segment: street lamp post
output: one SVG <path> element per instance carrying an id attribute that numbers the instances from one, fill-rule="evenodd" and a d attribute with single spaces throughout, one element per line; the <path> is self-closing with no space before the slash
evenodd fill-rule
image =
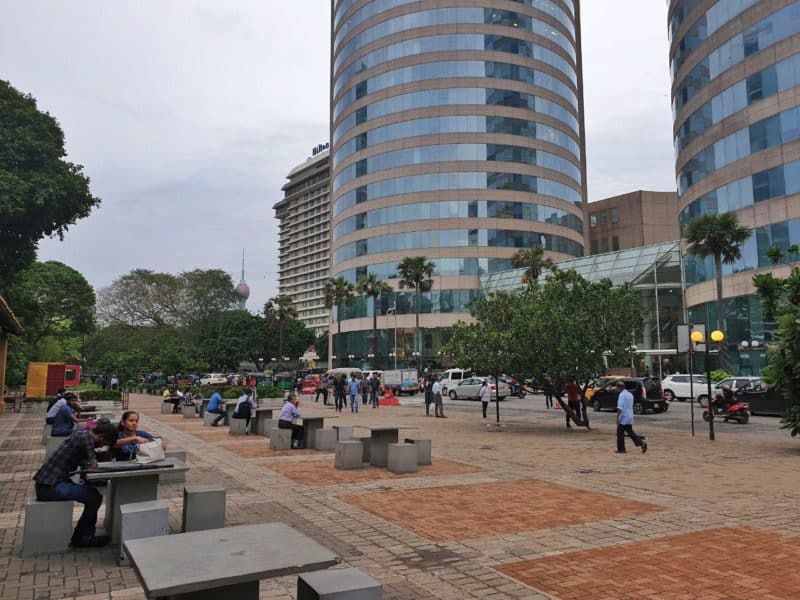
<path id="1" fill-rule="evenodd" d="M 709 440 L 715 441 L 713 402 L 711 382 L 710 353 L 710 345 L 705 339 L 703 332 L 694 330 L 691 334 L 692 341 L 696 344 L 705 343 L 704 350 L 707 385 L 707 404 L 709 428 Z M 718 330 L 713 330 L 710 335 L 711 341 L 718 343 L 722 342 L 725 336 L 723 332 Z"/>
<path id="2" fill-rule="evenodd" d="M 754 361 L 752 355 L 747 351 L 752 350 L 753 353 L 757 352 L 760 347 L 761 343 L 759 340 L 744 340 L 739 343 L 740 351 L 744 352 L 747 352 L 750 360 L 750 367 L 751 375 L 755 374 L 754 373 L 753 364 Z M 742 354 L 740 353 L 740 370 L 741 368 Z"/>
<path id="3" fill-rule="evenodd" d="M 257 360 L 257 364 L 256 365 L 259 371 L 263 371 L 264 366 L 265 362 L 265 359 L 261 357 L 260 356 Z"/>
<path id="4" fill-rule="evenodd" d="M 635 377 L 637 373 L 635 369 L 635 356 L 638 351 L 638 346 L 633 344 L 627 348 L 630 353 L 630 359 L 631 377 Z"/>
<path id="5" fill-rule="evenodd" d="M 355 355 L 353 354 L 349 354 L 348 357 L 348 366 L 351 367 L 352 367 L 352 362 L 355 358 Z"/>
<path id="6" fill-rule="evenodd" d="M 390 358 L 393 358 L 394 364 L 394 370 L 398 369 L 397 368 L 397 353 L 395 352 L 390 352 L 389 355 Z"/>

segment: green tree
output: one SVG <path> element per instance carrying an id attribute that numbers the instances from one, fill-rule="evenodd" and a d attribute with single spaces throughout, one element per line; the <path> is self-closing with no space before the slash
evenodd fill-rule
<path id="1" fill-rule="evenodd" d="M 340 276 L 327 281 L 324 287 L 324 300 L 326 308 L 332 311 L 335 306 L 336 310 L 337 332 L 339 340 L 341 337 L 341 324 L 342 318 L 341 309 L 342 305 L 352 305 L 354 298 L 354 286 L 343 277 Z M 334 345 L 334 353 L 336 353 L 336 349 Z"/>
<path id="2" fill-rule="evenodd" d="M 431 290 L 433 282 L 431 278 L 435 267 L 434 263 L 424 256 L 415 256 L 413 257 L 406 257 L 398 264 L 399 284 L 400 289 L 414 289 L 415 293 L 415 329 L 414 333 L 415 343 L 415 351 L 421 354 L 421 346 L 419 332 L 420 294 Z"/>
<path id="3" fill-rule="evenodd" d="M 184 315 L 183 322 L 188 325 L 200 321 L 211 314 L 237 309 L 238 297 L 234 291 L 234 284 L 230 274 L 220 269 L 196 269 L 191 271 L 181 273 L 180 277 L 183 281 L 183 290 L 182 294 Z"/>
<path id="4" fill-rule="evenodd" d="M 512 257 L 512 265 L 517 268 L 526 268 L 522 281 L 532 284 L 537 282 L 543 269 L 554 270 L 554 263 L 551 257 L 544 257 L 544 248 L 540 245 L 535 245 L 530 248 L 520 248 Z"/>
<path id="5" fill-rule="evenodd" d="M 57 235 L 62 239 L 69 226 L 79 219 L 87 217 L 100 200 L 91 194 L 88 178 L 82 172 L 82 166 L 65 161 L 64 135 L 56 120 L 51 116 L 38 110 L 33 97 L 21 93 L 5 81 L 0 81 L 0 241 L 0 289 L 7 289 L 17 274 L 33 263 L 39 240 L 45 236 Z"/>
<path id="6" fill-rule="evenodd" d="M 318 362 L 322 363 L 328 361 L 328 343 L 329 335 L 326 330 L 315 337 L 314 344 L 315 351 L 318 356 Z"/>
<path id="7" fill-rule="evenodd" d="M 377 326 L 378 298 L 384 294 L 389 294 L 393 292 L 393 288 L 384 281 L 380 281 L 373 272 L 360 278 L 356 284 L 355 289 L 358 294 L 368 297 L 372 300 L 373 310 L 373 322 L 371 351 L 377 355 Z"/>
<path id="8" fill-rule="evenodd" d="M 279 295 L 270 299 L 265 303 L 264 310 L 264 317 L 268 324 L 276 324 L 279 335 L 279 356 L 284 357 L 284 332 L 287 322 L 295 320 L 298 314 L 294 307 L 291 297 L 284 295 Z"/>
<path id="9" fill-rule="evenodd" d="M 203 320 L 199 335 L 199 346 L 207 364 L 213 369 L 237 369 L 241 361 L 248 359 L 253 362 L 265 356 L 268 347 L 269 333 L 265 327 L 264 318 L 239 309 L 214 313 Z"/>
<path id="10" fill-rule="evenodd" d="M 185 316 L 182 306 L 183 283 L 180 277 L 166 273 L 160 273 L 145 269 L 135 269 L 129 273 L 118 278 L 109 286 L 99 291 L 97 311 L 99 320 L 105 324 L 115 323 L 150 326 L 177 326 L 182 324 Z"/>
<path id="11" fill-rule="evenodd" d="M 148 373 L 154 368 L 155 364 L 151 358 L 140 350 L 130 350 L 109 352 L 103 355 L 94 365 L 100 373 L 116 374 L 120 381 L 124 383 L 131 380 L 137 381 L 140 374 Z"/>

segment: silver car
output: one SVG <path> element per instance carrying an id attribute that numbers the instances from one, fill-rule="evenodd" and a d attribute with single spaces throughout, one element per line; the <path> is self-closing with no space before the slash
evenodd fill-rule
<path id="1" fill-rule="evenodd" d="M 492 400 L 496 400 L 496 394 L 499 394 L 499 399 L 502 400 L 511 393 L 508 385 L 501 381 L 499 385 L 499 390 L 496 389 L 496 385 L 493 378 L 487 376 L 485 377 L 472 377 L 464 379 L 458 382 L 452 382 L 448 390 L 448 395 L 452 400 L 456 400 L 460 399 L 465 400 L 478 399 L 480 389 L 484 380 L 489 382 L 490 388 L 492 392 Z"/>

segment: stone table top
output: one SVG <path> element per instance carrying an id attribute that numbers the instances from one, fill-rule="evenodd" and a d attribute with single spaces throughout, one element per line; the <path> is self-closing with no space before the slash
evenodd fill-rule
<path id="1" fill-rule="evenodd" d="M 338 559 L 334 553 L 304 534 L 283 523 L 252 524 L 127 541 L 123 544 L 147 595 L 159 597 L 191 592 L 327 568 L 337 563 Z"/>
<path id="2" fill-rule="evenodd" d="M 164 465 L 164 468 L 155 468 L 141 469 L 137 463 L 133 463 L 129 461 L 107 462 L 98 462 L 98 467 L 113 468 L 116 470 L 97 473 L 88 473 L 84 475 L 85 479 L 89 481 L 111 479 L 128 478 L 157 475 L 167 473 L 177 473 L 189 471 L 189 468 L 184 462 L 177 458 L 173 457 L 168 457 L 161 461 L 149 464 L 154 465 Z"/>
<path id="3" fill-rule="evenodd" d="M 387 431 L 403 429 L 417 429 L 417 426 L 403 425 L 355 425 L 354 423 L 353 427 L 357 427 L 366 429 L 370 431 Z"/>

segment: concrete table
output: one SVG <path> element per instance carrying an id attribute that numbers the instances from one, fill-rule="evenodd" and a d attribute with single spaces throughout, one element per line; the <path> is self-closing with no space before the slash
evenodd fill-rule
<path id="1" fill-rule="evenodd" d="M 121 514 L 120 507 L 124 504 L 156 500 L 160 474 L 186 473 L 190 468 L 177 458 L 170 457 L 153 465 L 164 465 L 164 468 L 137 469 L 138 465 L 126 461 L 98 463 L 99 467 L 113 468 L 113 471 L 85 474 L 84 477 L 88 482 L 105 480 L 109 481 L 108 493 L 105 499 L 106 505 L 106 521 L 105 526 L 111 536 L 111 544 L 119 545 L 121 537 Z"/>
<path id="2" fill-rule="evenodd" d="M 370 431 L 370 464 L 377 467 L 388 467 L 388 444 L 399 443 L 399 429 L 418 429 L 414 426 L 398 425 L 380 425 L 376 426 L 354 425 L 354 427 L 358 427 L 366 429 Z"/>
<path id="3" fill-rule="evenodd" d="M 324 428 L 324 419 L 331 419 L 340 418 L 337 416 L 329 416 L 331 415 L 319 416 L 315 415 L 309 416 L 303 415 L 300 419 L 302 422 L 303 430 L 304 448 L 312 448 L 314 443 L 313 434 L 314 429 L 320 429 Z"/>
<path id="4" fill-rule="evenodd" d="M 200 418 L 204 417 L 206 411 L 209 403 L 210 402 L 210 398 L 207 399 L 205 398 L 199 400 L 200 404 Z"/>
<path id="5" fill-rule="evenodd" d="M 225 400 L 225 406 L 227 415 L 226 420 L 226 424 L 230 424 L 231 420 L 233 417 L 234 410 L 237 403 L 239 399 L 235 400 Z"/>
<path id="6" fill-rule="evenodd" d="M 258 600 L 260 580 L 328 568 L 339 562 L 335 554 L 309 537 L 283 523 L 245 525 L 127 541 L 124 547 L 148 598 L 194 599 L 233 598 L 245 600 Z"/>
<path id="7" fill-rule="evenodd" d="M 283 406 L 260 406 L 254 410 L 254 422 L 253 431 L 260 435 L 268 436 L 270 434 L 267 430 L 267 422 L 273 419 L 274 412 L 280 412 Z"/>

